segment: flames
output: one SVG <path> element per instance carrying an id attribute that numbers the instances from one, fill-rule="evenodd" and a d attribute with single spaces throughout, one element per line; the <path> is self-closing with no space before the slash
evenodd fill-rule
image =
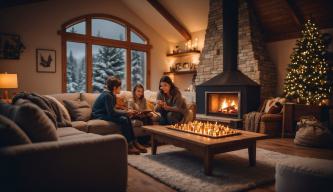
<path id="1" fill-rule="evenodd" d="M 221 112 L 231 114 L 239 113 L 238 112 L 238 104 L 234 101 L 236 100 L 224 98 L 221 104 L 220 103 L 219 112 Z"/>

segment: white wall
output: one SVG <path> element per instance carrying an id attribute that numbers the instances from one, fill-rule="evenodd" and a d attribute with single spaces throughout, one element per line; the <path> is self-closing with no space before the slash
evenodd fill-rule
<path id="1" fill-rule="evenodd" d="M 143 21 L 129 9 L 120 1 L 114 0 L 101 0 L 97 1 L 89 0 L 72 1 L 64 0 L 54 0 L 7 8 L 0 10 L 0 32 L 13 33 L 20 35 L 23 42 L 26 47 L 19 60 L 0 60 L 0 73 L 6 72 L 18 74 L 19 86 L 19 90 L 13 90 L 13 92 L 22 91 L 33 91 L 42 94 L 48 94 L 61 92 L 62 79 L 61 66 L 61 38 L 57 33 L 63 23 L 71 19 L 81 15 L 95 13 L 103 13 L 113 15 L 122 18 L 138 28 L 148 37 L 152 46 L 151 55 L 151 88 L 154 90 L 158 89 L 158 80 L 163 72 L 167 70 L 166 61 L 166 56 L 169 46 L 168 42 L 153 29 Z M 36 73 L 36 63 L 35 54 L 36 48 L 56 49 L 56 73 Z"/>

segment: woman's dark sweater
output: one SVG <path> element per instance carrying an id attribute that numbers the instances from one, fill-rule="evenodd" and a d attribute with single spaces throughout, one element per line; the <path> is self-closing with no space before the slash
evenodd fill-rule
<path id="1" fill-rule="evenodd" d="M 116 104 L 116 95 L 109 91 L 103 91 L 98 97 L 95 102 L 92 109 L 92 117 L 95 119 L 105 119 L 103 120 L 109 119 L 115 117 L 117 117 L 128 114 L 125 112 L 127 111 L 117 109 L 115 108 Z"/>

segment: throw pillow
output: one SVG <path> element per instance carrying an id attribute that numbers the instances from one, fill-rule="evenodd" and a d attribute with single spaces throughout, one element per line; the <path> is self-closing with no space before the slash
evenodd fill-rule
<path id="1" fill-rule="evenodd" d="M 267 113 L 270 114 L 277 114 L 281 112 L 283 107 L 283 106 L 280 102 L 276 102 L 275 105 L 271 106 Z"/>
<path id="2" fill-rule="evenodd" d="M 71 121 L 71 119 L 70 115 L 68 111 L 62 103 L 55 98 L 51 96 L 46 95 L 45 97 L 49 98 L 50 99 L 55 102 L 62 112 L 63 116 L 66 120 Z"/>
<path id="3" fill-rule="evenodd" d="M 154 111 L 155 105 L 155 103 L 150 101 L 147 101 L 147 108 L 153 111 Z"/>
<path id="4" fill-rule="evenodd" d="M 278 104 L 278 101 L 281 105 L 285 103 L 285 98 L 275 97 L 277 98 L 274 98 L 267 100 L 264 111 L 265 113 L 269 113 L 269 112 L 271 108 L 272 107 L 276 105 L 277 102 Z M 282 106 L 281 111 L 283 107 L 284 106 Z"/>
<path id="5" fill-rule="evenodd" d="M 18 127 L 15 123 L 8 118 L 4 116 L 0 115 L 0 148 L 3 147 L 15 145 L 28 144 L 32 143 L 31 142 L 31 141 L 28 137 L 24 132 L 23 130 Z"/>
<path id="6" fill-rule="evenodd" d="M 86 101 L 74 100 L 65 100 L 63 101 L 65 105 L 65 106 L 69 112 L 72 119 L 72 121 L 87 121 L 91 119 L 91 116 L 92 110 L 90 106 Z"/>
<path id="7" fill-rule="evenodd" d="M 13 106 L 17 109 L 15 109 L 15 113 L 12 118 L 12 119 L 28 136 L 32 142 L 54 141 L 58 140 L 58 138 L 55 125 L 53 123 L 43 111 L 36 105 L 32 103 L 26 102 L 23 103 L 18 105 Z"/>
<path id="8" fill-rule="evenodd" d="M 116 97 L 116 108 L 120 109 L 125 110 L 128 108 L 128 102 L 124 96 L 118 95 Z"/>

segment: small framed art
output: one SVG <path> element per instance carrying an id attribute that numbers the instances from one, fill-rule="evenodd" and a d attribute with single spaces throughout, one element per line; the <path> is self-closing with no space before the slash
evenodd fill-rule
<path id="1" fill-rule="evenodd" d="M 37 72 L 44 73 L 55 73 L 56 71 L 56 50 L 44 49 L 36 49 L 36 68 Z"/>

